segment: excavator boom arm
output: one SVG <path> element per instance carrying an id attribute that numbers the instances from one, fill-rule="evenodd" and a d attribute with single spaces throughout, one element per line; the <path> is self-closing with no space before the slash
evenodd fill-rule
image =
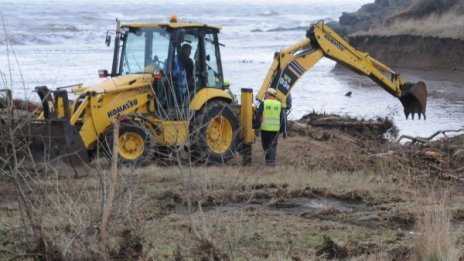
<path id="1" fill-rule="evenodd" d="M 307 37 L 303 40 L 279 52 L 275 53 L 273 63 L 268 72 L 257 96 L 259 100 L 263 99 L 265 91 L 269 88 L 273 88 L 277 90 L 277 97 L 282 101 L 284 101 L 296 83 L 304 73 L 310 70 L 323 56 L 331 59 L 362 75 L 368 76 L 370 78 L 390 94 L 400 99 L 403 106 L 406 117 L 410 114 L 418 113 L 420 118 L 422 113 L 425 119 L 425 114 L 427 95 L 427 91 L 424 83 L 420 82 L 413 84 L 404 82 L 400 75 L 393 71 L 392 69 L 371 57 L 367 53 L 359 51 L 353 47 L 334 31 L 321 21 L 311 25 L 307 32 Z"/>

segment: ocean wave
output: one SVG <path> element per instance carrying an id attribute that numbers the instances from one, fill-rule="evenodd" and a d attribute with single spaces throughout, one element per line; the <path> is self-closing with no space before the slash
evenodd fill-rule
<path id="1" fill-rule="evenodd" d="M 265 31 L 268 32 L 277 32 L 294 31 L 303 31 L 308 29 L 308 27 L 306 26 L 297 26 L 295 27 L 280 27 L 272 28 Z"/>
<path id="2" fill-rule="evenodd" d="M 260 16 L 266 16 L 264 17 L 271 16 L 275 16 L 279 15 L 279 12 L 271 10 L 263 12 L 256 14 Z"/>
<path id="3" fill-rule="evenodd" d="M 13 34 L 9 34 L 6 38 L 0 38 L 0 45 L 5 45 L 8 43 L 11 45 L 26 45 L 30 43 L 39 44 L 49 44 L 50 42 L 42 37 L 37 37 L 36 35 L 17 33 Z"/>
<path id="4" fill-rule="evenodd" d="M 0 37 L 0 45 L 6 45 L 7 42 L 12 45 L 29 45 L 33 44 L 44 45 L 62 44 L 71 43 L 80 43 L 84 44 L 89 43 L 99 43 L 104 41 L 104 33 L 95 32 L 91 32 L 84 34 L 77 34 L 74 32 L 54 32 L 37 34 L 24 33 L 19 32 L 12 34 L 8 34 L 7 38 L 3 37 Z"/>
<path id="5" fill-rule="evenodd" d="M 80 28 L 74 25 L 64 24 L 46 24 L 43 29 L 46 31 L 55 32 L 78 32 L 82 31 Z"/>
<path id="6" fill-rule="evenodd" d="M 110 13 L 105 13 L 107 14 L 103 17 L 105 18 L 109 18 L 113 19 L 117 18 L 122 21 L 128 21 L 139 20 L 140 18 L 140 16 L 136 16 L 126 15 L 122 13 L 118 12 L 108 12 Z"/>

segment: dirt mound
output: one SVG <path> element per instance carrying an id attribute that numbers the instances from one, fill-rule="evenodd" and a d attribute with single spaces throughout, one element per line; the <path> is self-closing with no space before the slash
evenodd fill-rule
<path id="1" fill-rule="evenodd" d="M 7 114 L 11 112 L 15 115 L 25 115 L 38 116 L 42 112 L 42 108 L 41 105 L 35 102 L 27 100 L 19 99 L 13 99 L 10 105 L 9 100 L 10 102 L 10 100 L 4 96 L 2 92 L 0 90 L 0 115 Z M 12 111 L 9 110 L 11 105 L 11 107 Z"/>

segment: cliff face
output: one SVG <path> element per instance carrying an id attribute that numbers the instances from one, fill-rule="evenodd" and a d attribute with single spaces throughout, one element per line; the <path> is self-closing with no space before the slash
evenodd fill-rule
<path id="1" fill-rule="evenodd" d="M 454 71 L 455 70 L 464 70 L 464 41 L 459 39 L 444 38 L 436 37 L 426 37 L 410 35 L 380 36 L 376 35 L 364 35 L 360 36 L 354 36 L 350 37 L 350 43 L 358 49 L 368 53 L 376 59 L 392 67 L 402 67 L 420 69 L 442 69 Z"/>
<path id="2" fill-rule="evenodd" d="M 365 51 L 382 62 L 390 66 L 399 67 L 422 68 L 439 68 L 453 70 L 464 70 L 464 1 L 460 0 L 377 0 L 373 3 L 364 5 L 355 13 L 343 13 L 338 22 L 328 24 L 339 33 L 348 37 L 351 44 L 358 49 Z"/>

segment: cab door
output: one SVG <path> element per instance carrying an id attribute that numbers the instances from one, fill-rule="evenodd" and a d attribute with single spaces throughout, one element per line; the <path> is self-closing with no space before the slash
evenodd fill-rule
<path id="1" fill-rule="evenodd" d="M 170 42 L 170 46 L 166 62 L 164 64 L 162 79 L 156 83 L 157 95 L 160 107 L 158 111 L 158 117 L 165 119 L 178 120 L 185 119 L 190 101 L 196 91 L 204 86 L 204 79 L 200 77 L 198 72 L 201 71 L 203 54 L 202 45 L 200 39 L 199 28 L 193 27 L 189 28 L 178 28 L 172 31 L 172 36 Z M 187 54 L 183 51 L 185 46 L 189 46 L 190 52 Z M 187 59 L 191 66 L 186 66 Z"/>
<path id="2" fill-rule="evenodd" d="M 202 74 L 206 88 L 219 88 L 223 89 L 224 86 L 223 81 L 223 75 L 221 63 L 219 43 L 218 41 L 217 30 L 209 29 L 204 29 L 203 33 L 202 42 L 204 47 L 204 51 L 203 72 Z"/>

